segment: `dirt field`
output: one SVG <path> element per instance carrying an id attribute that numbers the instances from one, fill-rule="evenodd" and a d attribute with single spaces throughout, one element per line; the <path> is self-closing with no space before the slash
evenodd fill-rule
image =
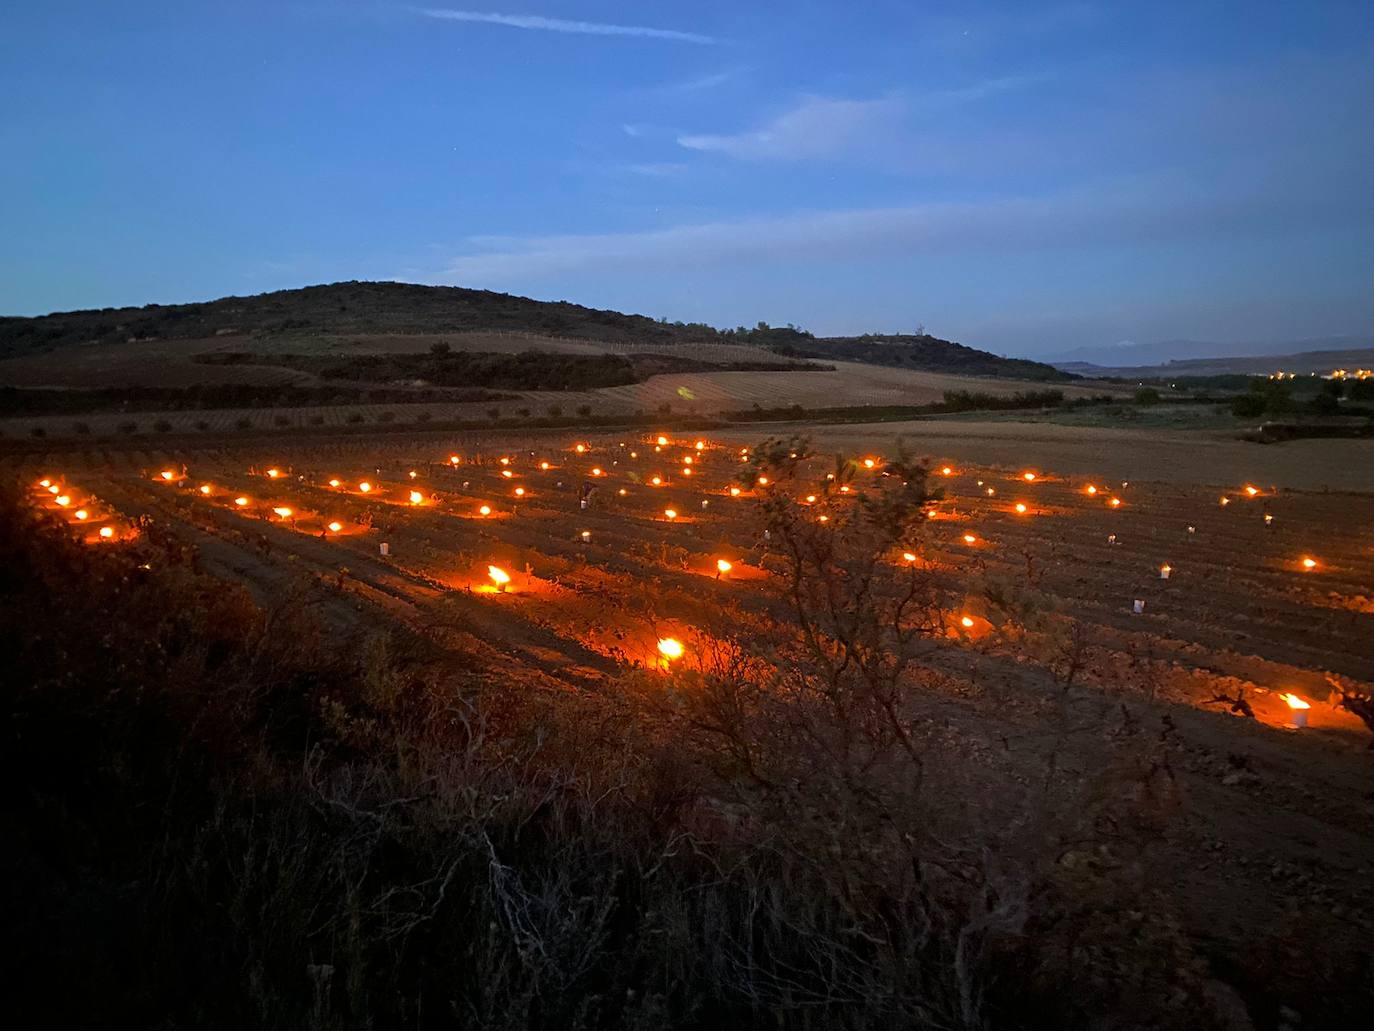
<path id="1" fill-rule="evenodd" d="M 1332 683 L 1369 690 L 1374 677 L 1374 448 L 1349 442 L 1265 448 L 1228 441 L 1037 426 L 922 423 L 818 430 L 821 447 L 875 458 L 877 475 L 898 431 L 931 457 L 947 498 L 935 511 L 928 562 L 951 587 L 950 632 L 933 660 L 946 688 L 913 700 L 912 718 L 942 726 L 965 789 L 969 756 L 977 756 L 978 778 L 1024 784 L 1054 751 L 1060 778 L 1089 777 L 1112 761 L 1115 736 L 1131 726 L 1157 728 L 1181 804 L 1157 863 L 1185 927 L 1206 950 L 1233 957 L 1287 946 L 1294 920 L 1332 952 L 1362 948 L 1370 927 L 1374 837 L 1369 732 L 1334 702 Z M 93 452 L 28 465 L 35 505 L 57 505 L 37 479 L 47 478 L 89 517 L 72 525 L 94 544 L 115 544 L 147 516 L 195 545 L 204 568 L 271 598 L 302 573 L 336 585 L 330 617 L 343 628 L 399 619 L 454 644 L 531 687 L 606 691 L 627 663 L 654 664 L 659 637 L 678 636 L 692 649 L 729 622 L 738 628 L 782 610 L 769 545 L 752 530 L 750 492 L 730 494 L 740 449 L 763 435 L 738 431 L 710 440 L 674 439 L 660 450 L 653 437 L 481 436 L 189 451 Z M 1030 590 L 1083 627 L 1083 668 L 1070 695 L 1061 691 L 1050 667 L 1005 636 L 977 585 L 993 583 Z M 1285 692 L 1307 701 L 1307 726 L 1294 730 Z M 1256 718 L 1233 715 L 1220 699 L 1244 694 Z M 495 565 L 510 577 L 500 590 L 488 570 Z M 986 806 L 1011 804 L 994 791 Z"/>

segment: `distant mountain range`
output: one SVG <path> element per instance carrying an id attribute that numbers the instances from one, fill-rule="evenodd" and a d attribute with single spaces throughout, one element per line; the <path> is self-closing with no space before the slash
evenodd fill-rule
<path id="1" fill-rule="evenodd" d="M 1296 339 L 1232 341 L 1206 341 L 1180 339 L 1143 343 L 1127 342 L 1111 345 L 1087 346 L 1047 356 L 1041 359 L 1059 368 L 1076 372 L 1082 369 L 1152 369 L 1187 361 L 1215 363 L 1233 359 L 1265 359 L 1268 363 L 1279 357 L 1291 359 L 1302 355 L 1362 352 L 1374 347 L 1374 336 L 1334 336 L 1328 337 Z M 1293 371 L 1322 371 L 1315 368 Z"/>
<path id="2" fill-rule="evenodd" d="M 1374 368 L 1374 345 L 1330 350 L 1317 350 L 1287 353 L 1178 359 L 1150 365 L 1103 365 L 1082 361 L 1055 362 L 1055 367 L 1078 376 L 1091 377 L 1156 378 L 1174 376 L 1208 376 L 1232 374 L 1267 374 L 1277 371 L 1325 374 L 1337 369 Z"/>

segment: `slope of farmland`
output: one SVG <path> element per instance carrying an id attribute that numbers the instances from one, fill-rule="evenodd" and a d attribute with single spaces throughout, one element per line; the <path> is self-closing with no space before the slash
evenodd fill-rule
<path id="1" fill-rule="evenodd" d="M 259 408 L 248 410 L 139 412 L 132 416 L 119 413 L 96 413 L 78 418 L 52 415 L 0 420 L 0 433 L 9 438 L 23 438 L 40 429 L 49 438 L 70 437 L 79 422 L 96 437 L 121 434 L 120 427 L 133 422 L 143 434 L 161 421 L 178 432 L 229 432 L 245 423 L 257 428 L 296 429 L 337 426 L 387 417 L 410 423 L 422 418 L 433 421 L 484 420 L 494 408 L 505 418 L 538 418 L 554 408 L 569 416 L 585 405 L 596 415 L 628 415 L 661 412 L 666 404 L 673 414 L 708 417 L 749 408 L 915 405 L 939 402 L 946 391 L 962 390 L 1008 396 L 1028 389 L 1024 381 L 962 377 L 851 363 L 834 363 L 834 370 L 671 373 L 654 376 L 635 384 L 582 391 L 539 391 L 507 392 L 512 399 L 498 403 L 468 402 L 346 404 L 314 408 Z M 1084 382 L 1054 386 L 1070 398 L 1120 392 L 1120 388 Z M 279 373 L 289 370 L 260 367 Z"/>

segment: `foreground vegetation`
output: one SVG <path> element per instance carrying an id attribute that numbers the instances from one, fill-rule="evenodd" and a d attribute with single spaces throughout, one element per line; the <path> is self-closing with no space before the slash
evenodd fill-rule
<path id="1" fill-rule="evenodd" d="M 941 721 L 912 717 L 910 697 L 940 691 L 927 656 L 943 635 L 948 588 L 920 562 L 892 564 L 893 551 L 923 554 L 934 488 L 923 465 L 901 456 L 831 525 L 821 527 L 797 498 L 850 486 L 857 467 L 839 460 L 821 481 L 806 473 L 807 443 L 781 439 L 757 448 L 743 482 L 773 481 L 755 515 L 783 562 L 786 609 L 763 638 L 732 611 L 691 644 L 699 660 L 669 669 L 630 667 L 608 692 L 524 682 L 456 647 L 438 624 L 420 635 L 349 615 L 332 585 L 309 581 L 267 604 L 199 572 L 196 553 L 150 524 L 127 546 L 91 549 L 10 496 L 0 502 L 0 641 L 11 661 L 4 691 L 7 750 L 5 925 L 18 1019 L 61 1026 L 773 1027 L 1223 1027 L 1201 965 L 1137 864 L 1173 804 L 1162 736 L 1142 729 L 1112 729 L 1113 766 L 1087 776 L 1057 777 L 1053 760 L 1026 783 L 1003 783 L 978 806 L 949 800 L 947 785 L 981 775 L 981 762 L 940 752 Z M 977 588 L 1026 647 L 1055 668 L 1055 697 L 1068 699 L 1082 658 L 1073 624 L 1025 590 L 990 581 Z"/>

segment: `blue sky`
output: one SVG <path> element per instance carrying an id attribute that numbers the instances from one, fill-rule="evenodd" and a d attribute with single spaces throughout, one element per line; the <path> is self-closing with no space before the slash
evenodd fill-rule
<path id="1" fill-rule="evenodd" d="M 723 325 L 795 322 L 819 332 L 929 330 L 1007 354 L 1049 354 L 1125 340 L 1294 338 L 1374 332 L 1374 3 L 1154 2 L 599 2 L 595 0 L 511 0 L 512 7 L 366 2 L 32 2 L 6 11 L 0 53 L 0 313 L 27 314 L 82 307 L 192 300 L 352 278 L 454 283 Z"/>

